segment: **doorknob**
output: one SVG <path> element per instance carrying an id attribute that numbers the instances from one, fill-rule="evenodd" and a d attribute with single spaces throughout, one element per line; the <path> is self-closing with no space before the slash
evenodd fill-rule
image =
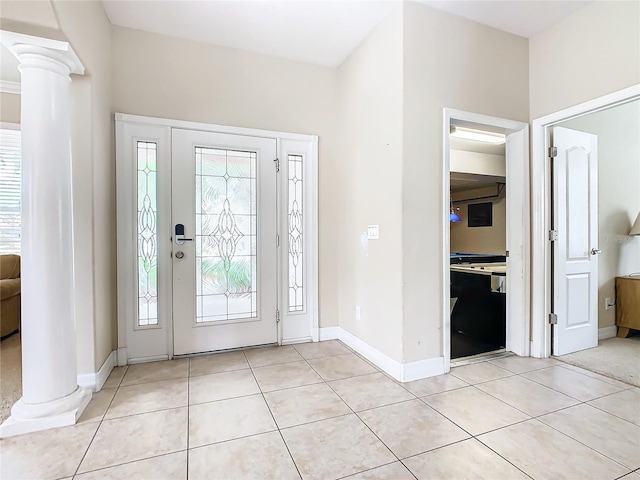
<path id="1" fill-rule="evenodd" d="M 590 255 L 595 255 L 603 253 L 601 251 L 601 250 L 594 248 L 592 248 L 590 253 L 592 254 Z"/>
<path id="2" fill-rule="evenodd" d="M 176 224 L 175 227 L 175 238 L 176 244 L 181 245 L 185 243 L 187 241 L 192 241 L 193 239 L 184 237 L 184 233 L 185 229 L 183 224 Z"/>

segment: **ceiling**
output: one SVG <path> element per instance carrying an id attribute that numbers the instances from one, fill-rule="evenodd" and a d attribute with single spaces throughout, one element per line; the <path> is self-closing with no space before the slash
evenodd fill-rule
<path id="1" fill-rule="evenodd" d="M 298 61 L 332 67 L 339 66 L 357 46 L 391 10 L 398 0 L 205 0 L 200 1 L 178 0 L 137 1 L 131 0 L 102 0 L 105 10 L 112 24 L 187 39 L 241 49 Z M 586 1 L 508 1 L 462 0 L 436 1 L 420 0 L 423 4 L 525 37 L 535 34 L 590 3 Z M 20 82 L 16 59 L 2 46 L 0 79 Z"/>
<path id="2" fill-rule="evenodd" d="M 310 0 L 238 0 L 194 1 L 184 0 L 142 1 L 102 0 L 105 10 L 112 24 L 186 39 L 256 52 L 336 68 L 378 24 L 400 0 Z M 528 37 L 556 23 L 590 2 L 545 0 L 533 1 L 467 1 L 463 0 L 435 1 L 420 0 L 423 4 L 521 36 Z"/>
<path id="3" fill-rule="evenodd" d="M 528 38 L 542 31 L 587 5 L 591 1 L 577 1 L 571 0 L 567 1 L 543 0 L 534 1 L 522 0 L 496 0 L 492 1 L 476 0 L 456 0 L 440 1 L 418 0 L 423 4 L 484 24 L 509 33 Z"/>
<path id="4" fill-rule="evenodd" d="M 231 47 L 323 66 L 336 67 L 366 38 L 394 6 L 395 1 L 297 1 L 293 0 L 213 1 L 132 1 L 102 0 L 105 10 L 112 24 L 207 43 Z"/>
<path id="5" fill-rule="evenodd" d="M 450 172 L 450 191 L 456 193 L 488 187 L 493 187 L 497 188 L 498 183 L 505 184 L 505 177 L 501 177 L 457 172 Z"/>

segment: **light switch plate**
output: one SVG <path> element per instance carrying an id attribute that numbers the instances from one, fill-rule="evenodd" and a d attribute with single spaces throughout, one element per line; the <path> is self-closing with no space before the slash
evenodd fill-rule
<path id="1" fill-rule="evenodd" d="M 368 225 L 367 231 L 367 235 L 368 239 L 373 240 L 379 239 L 379 225 Z"/>

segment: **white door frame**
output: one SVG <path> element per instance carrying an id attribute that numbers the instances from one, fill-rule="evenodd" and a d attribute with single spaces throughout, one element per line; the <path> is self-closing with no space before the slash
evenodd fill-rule
<path id="1" fill-rule="evenodd" d="M 565 121 L 602 110 L 640 98 L 640 84 L 638 84 L 533 120 L 532 125 L 531 196 L 532 200 L 531 221 L 532 244 L 531 271 L 531 357 L 546 358 L 551 355 L 551 326 L 548 321 L 548 315 L 551 311 L 551 301 L 552 297 L 551 286 L 552 267 L 551 262 L 551 247 L 549 239 L 549 231 L 551 227 L 551 194 L 550 169 L 547 152 L 550 145 L 550 128 Z"/>
<path id="2" fill-rule="evenodd" d="M 277 228 L 280 236 L 280 245 L 277 258 L 279 291 L 288 291 L 287 276 L 283 269 L 286 264 L 288 240 L 287 223 L 282 210 L 286 203 L 288 155 L 303 155 L 305 164 L 303 170 L 304 179 L 303 244 L 306 289 L 304 310 L 295 312 L 288 312 L 285 295 L 279 295 L 280 320 L 278 324 L 278 344 L 319 341 L 318 307 L 318 136 L 218 125 L 126 114 L 116 113 L 117 220 L 118 336 L 118 365 L 173 358 L 171 282 L 171 271 L 159 273 L 159 308 L 163 309 L 162 318 L 159 311 L 158 326 L 134 327 L 137 317 L 137 251 L 135 219 L 136 185 L 132 163 L 130 139 L 147 140 L 158 143 L 158 153 L 171 160 L 171 129 L 174 128 L 276 139 L 278 163 L 281 171 L 278 180 L 278 195 L 279 207 Z M 170 175 L 158 178 L 158 208 L 165 211 L 159 213 L 158 228 L 159 254 L 169 255 L 169 237 L 171 230 L 171 210 L 166 196 L 170 191 Z M 151 335 L 157 337 L 155 343 L 157 351 L 147 353 L 143 347 L 141 355 L 128 351 L 127 346 L 130 336 Z M 151 134 L 136 131 L 137 127 Z M 164 239 L 159 229 L 164 229 Z"/>
<path id="3" fill-rule="evenodd" d="M 445 372 L 450 370 L 451 355 L 450 344 L 450 228 L 449 210 L 450 180 L 450 129 L 452 120 L 471 122 L 503 129 L 514 149 L 506 154 L 508 195 L 511 206 L 507 205 L 507 212 L 513 208 L 522 213 L 522 229 L 515 229 L 512 223 L 507 233 L 509 256 L 510 260 L 507 267 L 508 313 L 510 305 L 519 305 L 519 312 L 507 316 L 506 349 L 522 356 L 529 356 L 529 281 L 528 268 L 530 264 L 529 179 L 529 127 L 526 123 L 447 108 L 443 109 L 443 161 L 442 180 L 443 184 L 441 209 L 442 213 L 442 279 L 443 290 L 441 310 L 443 314 L 442 325 L 443 351 Z M 509 282 L 510 278 L 519 280 Z"/>

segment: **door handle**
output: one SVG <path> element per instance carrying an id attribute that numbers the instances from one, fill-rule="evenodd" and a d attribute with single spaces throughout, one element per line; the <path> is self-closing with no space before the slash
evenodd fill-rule
<path id="1" fill-rule="evenodd" d="M 175 227 L 175 238 L 176 244 L 181 245 L 188 241 L 193 241 L 193 239 L 191 238 L 185 238 L 184 233 L 185 228 L 183 224 L 176 224 Z"/>
<path id="2" fill-rule="evenodd" d="M 590 253 L 592 254 L 590 255 L 594 255 L 601 254 L 602 252 L 601 250 L 594 248 L 592 248 Z"/>

